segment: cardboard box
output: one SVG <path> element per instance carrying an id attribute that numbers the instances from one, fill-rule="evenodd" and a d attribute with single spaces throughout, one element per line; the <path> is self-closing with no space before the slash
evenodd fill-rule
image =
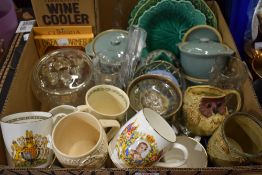
<path id="1" fill-rule="evenodd" d="M 92 26 L 52 26 L 40 27 L 38 26 L 33 28 L 34 35 L 66 35 L 83 34 L 89 34 L 93 33 L 92 30 Z"/>
<path id="2" fill-rule="evenodd" d="M 34 27 L 33 29 L 35 44 L 36 44 L 39 55 L 39 57 L 41 57 L 48 52 L 59 48 L 71 47 L 77 48 L 85 52 L 85 48 L 87 44 L 91 42 L 94 37 L 91 26 L 50 26 L 48 27 Z"/>
<path id="3" fill-rule="evenodd" d="M 128 25 L 128 19 L 132 9 L 136 4 L 138 0 L 118 1 L 120 0 L 31 0 L 35 15 L 38 26 L 63 25 L 92 25 L 94 29 L 94 33 L 96 34 L 109 29 L 114 28 L 126 29 Z"/>
<path id="4" fill-rule="evenodd" d="M 96 12 L 97 31 L 100 32 L 110 29 L 114 28 L 115 29 L 127 29 L 129 16 L 133 8 L 137 3 L 140 0 L 96 0 L 95 3 Z"/>
<path id="5" fill-rule="evenodd" d="M 58 0 L 60 1 L 54 0 L 31 0 L 36 19 L 38 26 L 67 25 L 89 25 L 96 26 L 95 11 L 95 4 L 94 0 Z"/>
<path id="6" fill-rule="evenodd" d="M 31 71 L 33 67 L 38 60 L 39 59 L 36 47 L 33 38 L 33 34 L 32 32 L 22 55 L 11 87 L 2 113 L 3 116 L 14 113 L 36 110 L 41 110 L 41 105 L 37 99 L 33 95 L 31 88 Z M 262 174 L 262 166 L 247 166 L 245 167 L 210 167 L 202 169 L 164 169 L 154 168 L 132 169 L 103 169 L 99 170 L 77 169 L 14 169 L 0 169 L 1 174 L 2 173 L 41 174 L 39 173 L 46 174 L 88 174 L 92 175 L 97 174 L 119 174 L 123 175 L 130 174 L 135 174 L 139 175 L 143 173 L 158 175 L 171 174 L 181 175 L 198 174 L 210 174 L 214 175 L 229 174 Z M 242 93 L 244 101 L 242 111 L 252 114 L 261 120 L 262 120 L 262 111 L 254 92 L 250 80 L 247 80 L 242 87 Z M 219 27 L 224 43 L 226 44 L 236 51 L 236 53 L 239 57 L 235 44 L 217 3 L 214 1 L 209 4 L 217 16 Z M 0 164 L 6 165 L 4 146 L 2 138 L 0 136 Z"/>

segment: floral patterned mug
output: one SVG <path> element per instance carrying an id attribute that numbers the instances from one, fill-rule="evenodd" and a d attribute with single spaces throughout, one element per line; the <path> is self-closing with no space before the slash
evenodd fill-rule
<path id="1" fill-rule="evenodd" d="M 194 135 L 203 136 L 209 136 L 213 134 L 215 130 L 219 127 L 228 115 L 228 114 L 239 111 L 241 109 L 242 103 L 241 95 L 238 91 L 229 89 L 221 89 L 213 86 L 205 85 L 199 85 L 195 86 L 191 86 L 185 91 L 184 98 L 184 102 L 182 110 L 183 118 L 186 126 Z M 235 96 L 235 103 L 233 100 L 232 96 Z"/>
<path id="2" fill-rule="evenodd" d="M 118 133 L 110 143 L 109 146 L 109 151 L 110 157 L 114 164 L 119 168 L 124 168 L 147 167 L 151 166 L 170 167 L 177 167 L 185 163 L 188 156 L 188 151 L 183 145 L 176 143 L 176 136 L 173 130 L 165 120 L 158 114 L 154 111 L 148 108 L 145 108 L 140 111 L 134 116 L 122 127 Z M 158 162 L 168 150 L 173 147 L 179 149 L 183 152 L 185 160 L 172 162 Z"/>

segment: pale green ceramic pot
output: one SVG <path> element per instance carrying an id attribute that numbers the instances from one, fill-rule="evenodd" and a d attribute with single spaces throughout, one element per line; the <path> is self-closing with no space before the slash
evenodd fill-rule
<path id="1" fill-rule="evenodd" d="M 185 74 L 186 74 L 193 77 L 203 79 L 207 79 L 209 78 L 209 74 L 212 68 L 215 64 L 219 64 L 221 66 L 225 66 L 230 56 L 233 55 L 234 51 L 227 46 L 223 44 L 211 41 L 207 38 L 201 38 L 200 40 L 196 41 L 185 42 L 178 44 L 178 45 L 180 52 L 180 57 L 181 65 Z"/>

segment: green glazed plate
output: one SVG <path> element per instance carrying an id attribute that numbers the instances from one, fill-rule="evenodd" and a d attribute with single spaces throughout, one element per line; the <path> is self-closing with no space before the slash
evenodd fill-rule
<path id="1" fill-rule="evenodd" d="M 137 25 L 139 17 L 147 10 L 151 7 L 155 5 L 162 0 L 140 0 L 137 4 L 133 9 L 130 15 L 129 21 L 128 22 L 129 26 L 133 25 Z M 193 4 L 195 8 L 201 11 L 206 17 L 206 21 L 207 25 L 209 25 L 215 28 L 218 26 L 216 17 L 212 10 L 209 7 L 204 0 L 172 0 L 175 1 L 189 1 Z"/>
<path id="2" fill-rule="evenodd" d="M 155 5 L 162 0 L 140 0 L 137 5 L 133 8 L 132 13 L 131 11 L 129 22 L 128 20 L 129 27 L 133 25 L 137 25 L 139 17 L 147 10 L 151 7 Z"/>
<path id="3" fill-rule="evenodd" d="M 206 17 L 206 21 L 207 25 L 209 25 L 215 28 L 219 27 L 218 26 L 216 17 L 212 10 L 211 10 L 205 1 L 203 0 L 187 0 L 190 1 L 194 5 L 196 9 L 200 10 Z"/>
<path id="4" fill-rule="evenodd" d="M 195 9 L 191 2 L 187 1 L 175 1 L 165 0 L 160 2 L 156 5 L 145 11 L 143 15 L 139 18 L 138 22 L 138 26 L 145 29 L 147 33 L 147 38 L 146 42 L 147 46 L 147 50 L 150 52 L 157 49 L 164 49 L 174 53 L 178 58 L 179 54 L 179 50 L 176 44 L 180 43 L 186 31 L 192 27 L 196 25 L 206 24 L 206 20 L 205 15 L 200 12 L 199 10 Z"/>

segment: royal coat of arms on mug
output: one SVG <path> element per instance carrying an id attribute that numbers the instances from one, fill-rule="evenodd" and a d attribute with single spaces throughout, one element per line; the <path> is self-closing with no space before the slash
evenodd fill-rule
<path id="1" fill-rule="evenodd" d="M 53 152 L 51 147 L 50 138 L 54 122 L 53 118 L 51 113 L 47 112 L 34 111 L 32 112 L 24 112 L 8 115 L 0 119 L 1 129 L 6 149 L 7 159 L 8 164 L 10 167 L 29 168 L 45 168 L 49 166 L 52 162 L 53 158 Z"/>
<path id="2" fill-rule="evenodd" d="M 31 131 L 30 130 L 26 130 L 25 136 L 22 136 L 14 140 L 13 141 L 11 146 L 12 152 L 12 158 L 16 167 L 23 167 L 36 166 L 47 163 L 48 157 L 51 150 L 47 147 L 48 141 L 47 137 L 43 136 L 39 134 L 35 134 Z"/>

